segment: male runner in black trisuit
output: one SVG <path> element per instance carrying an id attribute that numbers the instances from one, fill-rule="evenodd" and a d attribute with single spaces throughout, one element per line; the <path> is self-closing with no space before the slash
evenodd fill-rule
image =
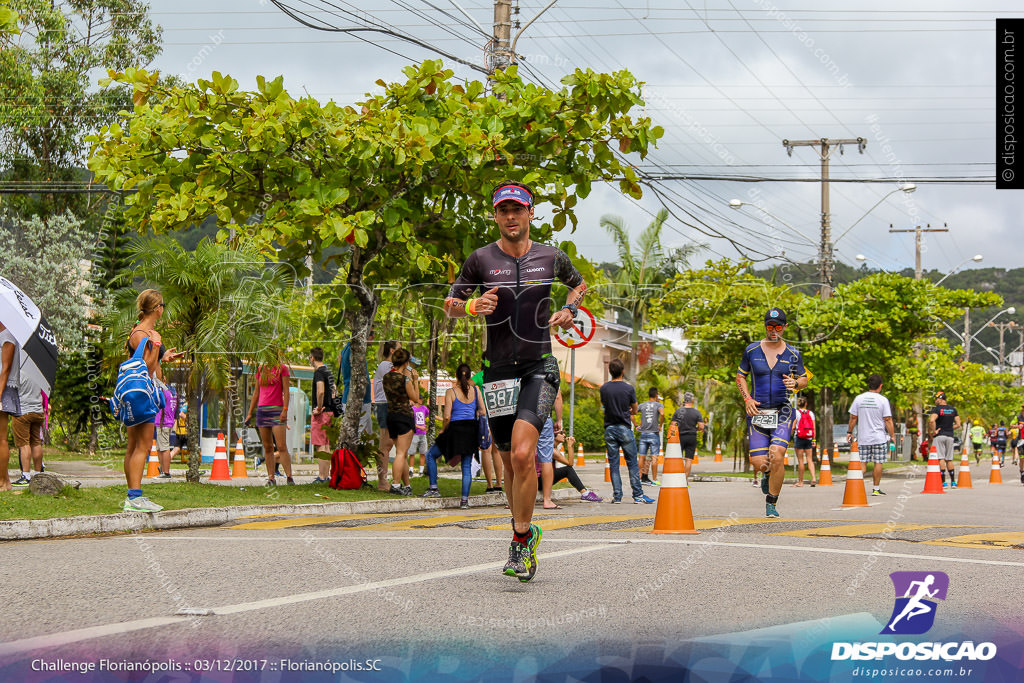
<path id="1" fill-rule="evenodd" d="M 560 384 L 559 365 L 551 354 L 550 327 L 570 328 L 586 288 L 583 278 L 562 250 L 529 240 L 530 221 L 534 215 L 533 193 L 527 186 L 507 180 L 493 190 L 494 221 L 498 224 L 501 239 L 471 253 L 445 301 L 445 312 L 451 317 L 486 315 L 487 345 L 484 360 L 483 390 L 493 438 L 507 472 L 505 489 L 513 519 L 513 540 L 503 573 L 529 582 L 537 568 L 536 549 L 542 530 L 531 523 L 538 481 L 534 461 L 539 433 L 551 409 Z M 556 279 L 571 288 L 566 305 L 551 315 L 550 289 Z M 484 292 L 479 298 L 469 298 L 479 288 Z"/>

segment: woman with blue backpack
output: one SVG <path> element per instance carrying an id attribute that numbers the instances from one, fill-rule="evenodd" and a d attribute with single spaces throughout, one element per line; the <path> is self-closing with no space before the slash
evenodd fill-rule
<path id="1" fill-rule="evenodd" d="M 114 401 L 118 401 L 123 409 L 115 411 L 121 421 L 126 424 L 127 444 L 124 469 L 128 490 L 123 506 L 123 511 L 158 512 L 164 508 L 143 496 L 141 486 L 143 473 L 153 441 L 156 415 L 163 406 L 163 394 L 157 382 L 162 383 L 161 363 L 174 361 L 185 354 L 164 346 L 160 335 L 154 327 L 164 314 L 165 306 L 162 295 L 156 289 L 146 289 L 138 295 L 136 302 L 138 321 L 129 334 L 125 349 L 133 356 L 120 369 Z M 149 381 L 159 398 L 156 411 L 149 415 L 152 406 L 147 405 L 133 412 L 132 407 L 138 408 L 141 404 L 132 405 L 135 400 L 131 394 L 145 395 L 147 388 L 136 385 L 145 382 L 147 372 Z M 139 360 L 144 362 L 144 371 L 133 377 L 132 371 Z"/>

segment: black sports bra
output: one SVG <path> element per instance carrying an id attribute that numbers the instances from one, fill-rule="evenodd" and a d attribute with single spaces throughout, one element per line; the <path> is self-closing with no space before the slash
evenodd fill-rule
<path id="1" fill-rule="evenodd" d="M 131 338 L 135 332 L 141 330 L 133 329 L 129 336 L 129 340 L 127 345 L 130 353 L 134 354 L 137 349 L 137 343 L 135 347 L 131 347 Z M 166 351 L 166 349 L 162 344 L 158 344 L 158 362 L 161 361 Z"/>

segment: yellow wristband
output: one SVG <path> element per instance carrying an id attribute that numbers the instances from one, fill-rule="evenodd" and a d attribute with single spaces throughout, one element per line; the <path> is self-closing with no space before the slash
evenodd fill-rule
<path id="1" fill-rule="evenodd" d="M 478 315 L 476 311 L 476 303 L 479 299 L 474 298 L 467 300 L 465 308 L 467 314 L 474 316 Z"/>

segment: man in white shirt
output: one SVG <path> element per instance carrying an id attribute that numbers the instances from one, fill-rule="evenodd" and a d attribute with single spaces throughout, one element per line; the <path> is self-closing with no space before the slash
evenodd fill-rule
<path id="1" fill-rule="evenodd" d="M 850 407 L 851 414 L 847 438 L 852 438 L 854 428 L 859 424 L 858 435 L 858 445 L 861 459 L 864 463 L 873 462 L 873 496 L 885 495 L 880 488 L 880 482 L 882 471 L 882 464 L 888 457 L 890 440 L 895 441 L 891 409 L 888 399 L 881 395 L 883 377 L 878 374 L 872 374 L 868 379 L 868 391 L 857 396 Z"/>

